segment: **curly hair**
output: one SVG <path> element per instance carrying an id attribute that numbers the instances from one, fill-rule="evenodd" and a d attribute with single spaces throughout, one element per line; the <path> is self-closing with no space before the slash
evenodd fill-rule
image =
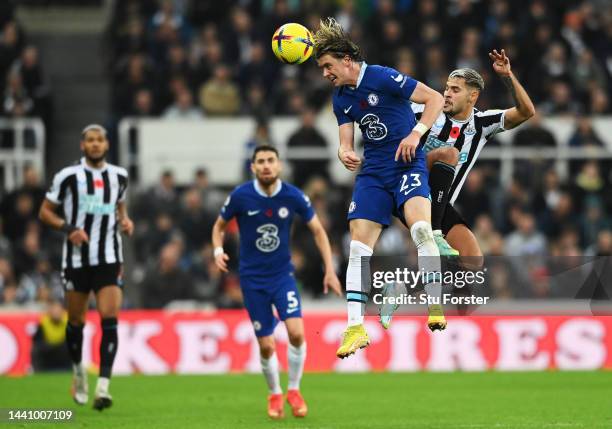
<path id="1" fill-rule="evenodd" d="M 328 54 L 336 58 L 344 58 L 347 54 L 353 61 L 362 61 L 363 59 L 361 50 L 359 46 L 350 40 L 349 36 L 345 33 L 340 24 L 332 17 L 320 21 L 320 26 L 314 36 L 315 59 L 320 59 L 323 55 Z"/>

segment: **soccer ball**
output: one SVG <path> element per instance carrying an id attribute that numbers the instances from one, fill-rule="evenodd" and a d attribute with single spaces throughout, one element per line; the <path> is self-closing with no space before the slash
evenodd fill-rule
<path id="1" fill-rule="evenodd" d="M 284 63 L 293 64 L 300 64 L 307 60 L 312 55 L 314 44 L 312 34 L 307 28 L 297 23 L 287 23 L 278 28 L 275 32 L 272 38 L 272 49 L 276 57 Z"/>

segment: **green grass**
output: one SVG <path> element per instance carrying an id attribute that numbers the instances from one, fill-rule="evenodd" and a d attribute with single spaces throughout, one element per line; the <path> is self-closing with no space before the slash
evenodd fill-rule
<path id="1" fill-rule="evenodd" d="M 69 374 L 39 375 L 21 378 L 0 377 L 0 408 L 69 408 L 76 411 L 74 422 L 60 425 L 36 424 L 0 424 L 0 427 L 113 428 L 147 429 L 162 428 L 185 429 L 206 428 L 327 428 L 425 428 L 429 429 L 494 428 L 612 428 L 612 372 L 575 372 L 489 373 L 440 373 L 306 374 L 301 388 L 310 408 L 309 417 L 299 420 L 292 417 L 287 406 L 284 421 L 270 421 L 266 415 L 266 389 L 262 375 L 178 376 L 146 376 L 114 377 L 111 388 L 115 403 L 112 408 L 101 413 L 87 407 L 77 407 L 68 395 L 70 380 Z M 95 385 L 95 378 L 90 378 L 90 388 Z"/>

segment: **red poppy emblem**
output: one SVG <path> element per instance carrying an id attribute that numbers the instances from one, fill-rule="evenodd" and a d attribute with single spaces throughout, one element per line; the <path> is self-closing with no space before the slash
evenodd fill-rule
<path id="1" fill-rule="evenodd" d="M 94 184 L 95 188 L 102 188 L 104 187 L 104 183 L 102 179 L 96 179 L 95 181 L 94 179 Z"/>
<path id="2" fill-rule="evenodd" d="M 460 132 L 460 131 L 459 127 L 452 127 L 450 134 L 450 137 L 455 139 L 459 136 Z"/>
<path id="3" fill-rule="evenodd" d="M 360 100 L 359 105 L 360 103 L 360 108 L 362 109 L 366 109 L 368 106 L 368 104 L 366 100 Z"/>
<path id="4" fill-rule="evenodd" d="M 265 215 L 268 217 L 272 217 L 273 215 L 273 211 L 272 209 L 268 209 L 265 211 Z"/>

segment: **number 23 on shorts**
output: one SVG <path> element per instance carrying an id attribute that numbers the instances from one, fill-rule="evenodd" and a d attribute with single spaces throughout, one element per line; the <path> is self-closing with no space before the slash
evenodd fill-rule
<path id="1" fill-rule="evenodd" d="M 404 195 L 407 195 L 414 190 L 421 186 L 420 173 L 412 173 L 408 174 L 404 174 L 402 177 L 402 180 L 400 188 L 400 192 L 404 192 Z"/>

